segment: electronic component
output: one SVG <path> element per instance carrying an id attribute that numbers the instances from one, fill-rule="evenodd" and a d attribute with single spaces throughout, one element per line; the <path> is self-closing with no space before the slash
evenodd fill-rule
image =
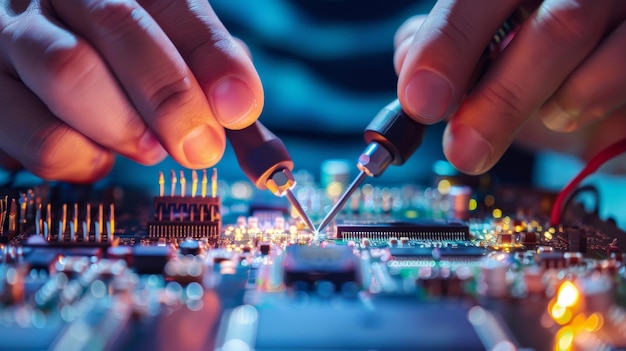
<path id="1" fill-rule="evenodd" d="M 437 242 L 452 241 L 468 241 L 471 239 L 468 226 L 465 223 L 453 222 L 418 220 L 414 221 L 369 222 L 345 222 L 337 225 L 336 238 L 346 241 L 352 240 L 359 241 L 365 238 L 372 240 L 383 241 L 387 241 L 393 238 L 405 238 L 412 240 Z"/>
<path id="2" fill-rule="evenodd" d="M 359 210 L 328 231 L 328 240 L 322 240 L 279 211 L 256 211 L 254 216 L 234 211 L 227 191 L 218 199 L 215 174 L 174 173 L 170 185 L 160 176 L 158 197 L 135 205 L 135 197 L 116 196 L 116 208 L 89 199 L 73 205 L 38 205 L 37 200 L 15 201 L 15 231 L 13 239 L 0 246 L 0 349 L 84 349 L 92 345 L 76 335 L 88 336 L 100 350 L 183 349 L 236 349 L 244 341 L 254 348 L 294 350 L 310 344 L 319 349 L 336 349 L 347 345 L 388 350 L 407 349 L 495 349 L 499 347 L 545 349 L 570 342 L 585 345 L 590 336 L 616 349 L 626 340 L 619 332 L 623 301 L 622 230 L 589 214 L 569 213 L 579 207 L 568 206 L 568 217 L 578 220 L 555 228 L 547 226 L 547 218 L 530 211 L 498 212 L 498 203 L 473 211 L 468 222 L 449 218 L 437 188 L 401 187 L 385 189 L 369 185 L 359 190 Z M 214 200 L 223 223 L 216 234 L 196 237 L 186 228 L 155 238 L 149 234 L 149 223 L 172 219 L 177 225 L 197 221 L 202 210 L 208 218 Z M 74 222 L 89 224 L 87 240 L 70 229 Z M 570 252 L 578 237 L 585 237 L 587 251 Z M 5 233 L 9 226 L 12 198 L 7 198 Z M 585 337 L 574 332 L 583 321 Z M 100 242 L 98 236 L 95 222 L 103 223 Z M 116 230 L 110 244 L 106 227 Z M 424 219 L 428 213 L 447 219 Z M 562 330 L 575 330 L 561 339 Z M 594 346 L 579 346 L 580 350 L 594 350 Z M 212 332 L 219 323 L 220 335 Z M 65 232 L 59 243 L 58 231 Z M 231 211 L 225 222 L 222 214 Z M 393 204 L 391 212 L 382 209 Z M 411 323 L 421 325 L 417 332 Z M 355 336 L 346 341 L 345 333 Z M 21 203 L 27 204 L 24 214 Z"/>
<path id="3" fill-rule="evenodd" d="M 161 172 L 159 176 L 160 195 L 154 198 L 154 219 L 147 224 L 148 237 L 152 239 L 166 238 L 179 239 L 193 238 L 198 239 L 206 239 L 215 245 L 219 239 L 221 230 L 220 198 L 216 195 L 217 179 L 215 170 L 211 182 L 211 197 L 206 197 L 207 177 L 205 169 L 202 173 L 201 185 L 201 194 L 197 197 L 197 187 L 198 179 L 196 171 L 192 171 L 192 190 L 190 195 L 186 197 L 186 181 L 183 171 L 180 172 L 180 195 L 176 195 L 177 173 L 171 170 L 171 187 L 170 196 L 164 196 L 164 176 Z"/>
<path id="4" fill-rule="evenodd" d="M 286 286 L 294 286 L 304 290 L 313 289 L 317 283 L 326 282 L 334 283 L 335 289 L 339 290 L 344 283 L 352 282 L 353 283 L 358 281 L 358 272 L 356 260 L 349 247 L 341 245 L 329 245 L 324 247 L 295 245 L 287 247 L 287 252 L 283 262 L 284 270 L 284 278 Z"/>

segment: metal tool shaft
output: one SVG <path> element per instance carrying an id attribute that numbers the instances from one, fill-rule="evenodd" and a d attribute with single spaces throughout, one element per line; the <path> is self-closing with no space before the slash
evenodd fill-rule
<path id="1" fill-rule="evenodd" d="M 293 192 L 290 189 L 286 191 L 285 195 L 290 203 L 307 226 L 310 230 L 315 231 L 315 227 L 312 221 L 303 208 Z"/>
<path id="2" fill-rule="evenodd" d="M 324 218 L 316 230 L 317 232 L 321 232 L 336 216 L 350 197 L 367 176 L 366 172 L 362 171 L 359 174 L 348 187 L 326 216 Z"/>

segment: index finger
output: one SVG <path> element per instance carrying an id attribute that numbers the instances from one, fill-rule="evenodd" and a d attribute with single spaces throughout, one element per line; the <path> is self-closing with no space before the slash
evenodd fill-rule
<path id="1" fill-rule="evenodd" d="M 259 116 L 263 107 L 264 97 L 261 82 L 248 54 L 225 28 L 206 0 L 138 0 L 140 4 L 159 24 L 183 57 L 203 90 L 215 116 L 222 126 L 231 129 L 242 129 L 253 123 Z"/>

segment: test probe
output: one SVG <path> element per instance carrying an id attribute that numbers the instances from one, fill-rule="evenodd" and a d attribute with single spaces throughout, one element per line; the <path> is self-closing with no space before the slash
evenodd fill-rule
<path id="1" fill-rule="evenodd" d="M 333 219 L 353 193 L 367 176 L 378 177 L 385 171 L 390 164 L 402 165 L 422 143 L 427 126 L 417 122 L 411 118 L 402 110 L 400 102 L 396 99 L 382 109 L 378 113 L 365 129 L 364 138 L 368 145 L 358 158 L 357 167 L 360 171 L 358 175 L 349 186 L 322 221 L 317 228 L 317 232 L 321 232 Z"/>
<path id="2" fill-rule="evenodd" d="M 403 165 L 422 142 L 427 126 L 411 119 L 402 109 L 397 98 L 382 109 L 365 129 L 364 138 L 368 145 L 358 159 L 357 166 L 360 172 L 317 227 L 316 231 L 321 232 L 336 216 L 353 193 L 367 176 L 376 177 L 381 175 L 390 164 Z M 506 20 L 494 35 L 489 45 L 484 51 L 476 65 L 474 73 L 471 79 L 472 85 L 482 76 L 487 66 L 500 52 L 506 44 L 506 39 L 518 28 L 518 24 L 522 22 L 528 15 L 524 10 L 518 9 Z"/>
<path id="3" fill-rule="evenodd" d="M 258 121 L 247 127 L 239 130 L 232 130 L 226 129 L 226 134 L 233 148 L 240 166 L 244 173 L 258 189 L 263 190 L 267 189 L 275 195 L 281 197 L 285 196 L 309 229 L 313 231 L 315 227 L 292 191 L 296 183 L 292 173 L 294 163 L 284 143 L 274 134 Z"/>

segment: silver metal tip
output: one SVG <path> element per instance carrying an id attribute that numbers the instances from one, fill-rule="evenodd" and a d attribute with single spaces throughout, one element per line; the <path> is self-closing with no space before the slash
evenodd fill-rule
<path id="1" fill-rule="evenodd" d="M 364 171 L 361 171 L 357 177 L 353 181 L 346 189 L 346 190 L 324 218 L 315 231 L 320 232 L 335 218 L 335 217 L 340 211 L 343 207 L 352 194 L 358 187 L 367 175 Z"/>
<path id="2" fill-rule="evenodd" d="M 300 217 L 311 231 L 316 232 L 315 227 L 312 221 L 302 207 L 300 203 L 296 197 L 291 190 L 291 189 L 286 190 L 286 195 L 288 199 L 292 206 L 293 206 Z"/>

